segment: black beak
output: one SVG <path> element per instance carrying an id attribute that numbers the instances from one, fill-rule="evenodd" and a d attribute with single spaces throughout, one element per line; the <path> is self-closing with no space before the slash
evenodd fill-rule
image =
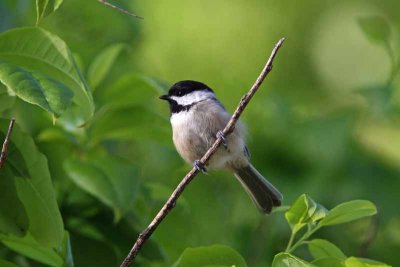
<path id="1" fill-rule="evenodd" d="M 170 100 L 170 96 L 168 95 L 163 95 L 159 97 L 160 99 L 169 101 Z"/>

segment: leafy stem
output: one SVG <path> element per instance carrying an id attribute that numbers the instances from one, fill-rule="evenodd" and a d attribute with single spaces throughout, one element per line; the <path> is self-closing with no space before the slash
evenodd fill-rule
<path id="1" fill-rule="evenodd" d="M 323 226 L 322 225 L 318 225 L 313 228 L 309 229 L 308 229 L 306 233 L 292 246 L 290 241 L 289 239 L 288 247 L 285 252 L 291 253 L 297 249 L 300 246 L 313 234 L 319 229 Z M 293 233 L 292 236 L 294 236 Z M 293 240 L 292 241 L 293 243 Z"/>
<path id="2" fill-rule="evenodd" d="M 289 252 L 290 251 L 296 235 L 295 231 L 292 231 L 291 234 L 289 241 L 285 250 L 285 252 Z"/>

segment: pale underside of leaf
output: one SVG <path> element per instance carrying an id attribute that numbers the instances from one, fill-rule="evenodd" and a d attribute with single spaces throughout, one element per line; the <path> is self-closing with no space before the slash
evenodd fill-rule
<path id="1" fill-rule="evenodd" d="M 70 105 L 73 97 L 73 93 L 71 90 L 61 83 L 37 72 L 30 72 L 20 67 L 0 61 L 0 81 L 17 96 L 26 102 L 37 105 L 57 117 L 61 115 Z"/>

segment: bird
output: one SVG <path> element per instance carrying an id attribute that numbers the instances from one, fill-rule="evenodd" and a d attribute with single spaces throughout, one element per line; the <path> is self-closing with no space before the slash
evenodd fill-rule
<path id="1" fill-rule="evenodd" d="M 208 86 L 201 82 L 189 80 L 184 80 L 176 83 L 170 87 L 167 94 L 160 96 L 159 98 L 169 103 L 173 142 L 177 151 L 186 162 L 193 165 L 199 171 L 205 172 L 209 169 L 219 169 L 227 171 L 234 174 L 250 197 L 260 212 L 268 214 L 271 213 L 272 209 L 281 205 L 283 197 L 281 193 L 265 178 L 256 169 L 250 162 L 250 154 L 245 142 L 245 129 L 242 123 L 238 121 L 232 133 L 225 136 L 222 131 L 230 119 L 231 116 L 217 98 L 213 90 Z M 223 145 L 218 148 L 216 152 L 210 159 L 205 167 L 199 160 L 213 144 L 217 138 L 221 138 Z"/>

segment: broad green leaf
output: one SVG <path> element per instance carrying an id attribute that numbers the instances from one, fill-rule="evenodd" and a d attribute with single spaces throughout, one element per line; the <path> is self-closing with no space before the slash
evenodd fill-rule
<path id="1" fill-rule="evenodd" d="M 5 111 L 13 107 L 15 102 L 15 96 L 10 95 L 7 91 L 5 87 L 4 86 L 4 91 L 0 82 L 0 113 Z"/>
<path id="2" fill-rule="evenodd" d="M 42 19 L 47 16 L 51 13 L 59 8 L 63 1 L 64 0 L 36 0 L 36 4 L 37 20 L 36 24 L 38 24 L 41 20 Z"/>
<path id="3" fill-rule="evenodd" d="M 141 106 L 153 109 L 158 106 L 162 107 L 159 97 L 166 89 L 156 81 L 146 76 L 135 74 L 129 74 L 124 76 L 123 76 L 109 86 L 98 95 L 98 99 L 101 104 L 110 106 L 113 108 L 120 108 L 136 106 Z"/>
<path id="4" fill-rule="evenodd" d="M 159 96 L 163 90 L 158 83 L 144 76 L 130 74 L 121 78 L 104 90 L 98 93 L 97 98 L 102 107 L 96 113 L 92 121 L 89 137 L 90 141 L 95 144 L 103 140 L 113 139 L 130 140 L 139 140 L 143 139 L 171 144 L 170 143 L 170 128 L 165 110 L 165 106 L 160 103 Z"/>
<path id="5" fill-rule="evenodd" d="M 119 43 L 120 44 L 114 44 L 110 46 L 105 49 L 98 55 L 96 57 L 93 61 L 89 67 L 88 71 L 87 78 L 89 84 L 93 90 L 104 80 L 115 61 L 118 56 L 123 50 L 128 45 Z"/>
<path id="6" fill-rule="evenodd" d="M 5 163 L 10 169 L 13 175 L 18 197 L 25 209 L 29 222 L 29 231 L 34 238 L 40 243 L 47 246 L 55 248 L 59 248 L 62 242 L 63 236 L 63 224 L 60 212 L 58 208 L 46 158 L 38 150 L 31 137 L 23 133 L 16 124 L 12 133 L 11 144 L 10 142 L 7 159 Z M 8 120 L 0 120 L 0 131 L 4 133 L 8 125 Z"/>
<path id="7" fill-rule="evenodd" d="M 348 222 L 362 218 L 374 215 L 377 211 L 375 206 L 372 202 L 364 200 L 354 200 L 352 201 L 346 202 L 338 205 L 328 212 L 325 218 L 321 222 L 320 220 L 320 225 L 324 226 L 340 224 Z"/>
<path id="8" fill-rule="evenodd" d="M 303 194 L 296 200 L 285 214 L 285 217 L 294 233 L 298 232 L 304 226 L 309 223 L 313 223 L 318 221 L 325 217 L 327 211 L 324 207 L 317 203 L 313 200 L 307 195 Z"/>
<path id="9" fill-rule="evenodd" d="M 184 251 L 178 260 L 174 265 L 174 267 L 191 267 L 214 266 L 228 266 L 243 267 L 248 266 L 243 258 L 238 252 L 231 248 L 227 246 L 221 245 L 211 245 L 213 246 L 204 247 L 188 248 L 184 250 Z"/>
<path id="10" fill-rule="evenodd" d="M 166 106 L 162 105 L 158 97 L 163 89 L 157 82 L 143 76 L 135 75 L 126 75 L 98 94 L 98 99 L 102 106 L 93 119 L 89 135 L 90 141 L 95 144 L 103 140 L 113 139 L 128 140 L 140 140 L 144 139 L 154 141 L 170 144 L 170 137 L 171 131 L 167 117 Z"/>
<path id="11" fill-rule="evenodd" d="M 74 53 L 72 53 L 72 55 L 78 69 L 83 70 L 85 69 L 85 66 L 82 58 L 80 54 Z"/>
<path id="12" fill-rule="evenodd" d="M 63 262 L 62 258 L 57 254 L 55 250 L 48 247 L 42 245 L 35 240 L 29 232 L 25 237 L 21 238 L 10 236 L 4 235 L 0 235 L 0 238 L 3 244 L 9 248 L 23 255 L 50 266 L 62 266 Z"/>
<path id="13" fill-rule="evenodd" d="M 320 258 L 313 261 L 312 262 L 315 266 L 322 267 L 346 267 L 343 259 L 339 259 L 335 257 L 328 257 L 324 258 Z"/>
<path id="14" fill-rule="evenodd" d="M 138 173 L 136 168 L 130 163 L 120 158 L 92 154 L 80 159 L 72 158 L 68 159 L 65 163 L 64 166 L 67 173 L 74 183 L 82 189 L 94 196 L 114 210 L 115 220 L 118 221 L 123 214 L 132 207 L 136 199 L 139 185 Z"/>
<path id="15" fill-rule="evenodd" d="M 372 42 L 384 43 L 388 43 L 390 40 L 391 35 L 390 26 L 386 20 L 382 17 L 376 16 L 370 16 L 368 17 L 362 17 L 358 18 L 358 22 L 361 29 L 368 39 Z"/>
<path id="16" fill-rule="evenodd" d="M 165 105 L 160 105 L 159 97 L 165 90 L 163 86 L 158 82 L 145 76 L 133 74 L 129 74 L 122 77 L 103 90 L 99 91 L 96 96 L 101 107 L 96 114 L 92 121 L 93 128 L 92 133 L 96 132 L 94 141 L 97 142 L 99 137 L 106 139 L 114 138 L 125 139 L 131 139 L 144 138 L 158 141 L 160 137 L 165 137 L 169 135 L 170 131 L 168 123 L 168 119 Z M 162 141 L 170 140 L 169 137 Z"/>
<path id="17" fill-rule="evenodd" d="M 37 105 L 57 117 L 61 115 L 70 105 L 73 97 L 73 92 L 67 87 L 61 83 L 37 72 L 31 72 L 17 66 L 0 61 L 0 81 L 10 89 L 16 96 L 29 103 Z"/>
<path id="18" fill-rule="evenodd" d="M 345 262 L 345 266 L 348 267 L 389 267 L 391 266 L 384 263 L 379 262 L 368 259 L 352 257 L 349 257 Z"/>
<path id="19" fill-rule="evenodd" d="M 9 166 L 6 164 L 0 171 L 0 233 L 9 234 L 17 236 L 21 236 L 25 235 L 29 225 L 27 215 L 23 205 L 19 199 L 17 193 L 14 181 L 16 178 L 9 169 Z M 0 130 L 0 140 L 4 140 L 4 134 Z"/>
<path id="20" fill-rule="evenodd" d="M 74 95 L 73 102 L 79 107 L 80 113 L 80 125 L 92 117 L 94 110 L 94 106 L 92 96 L 81 73 L 77 67 L 69 49 L 62 39 L 38 27 L 27 27 L 25 28 L 17 28 L 0 34 L 0 60 L 18 67 L 29 72 L 33 73 L 34 76 L 38 75 L 48 77 L 60 84 L 72 90 Z"/>
<path id="21" fill-rule="evenodd" d="M 39 142 L 57 142 L 61 143 L 61 142 L 69 144 L 73 143 L 77 144 L 77 141 L 73 135 L 63 130 L 63 129 L 52 126 L 51 127 L 44 129 L 40 133 L 36 138 Z"/>
<path id="22" fill-rule="evenodd" d="M 0 259 L 0 266 L 3 267 L 18 267 L 17 265 L 11 262 L 10 262 L 3 260 Z"/>
<path id="23" fill-rule="evenodd" d="M 346 259 L 346 255 L 336 246 L 332 243 L 326 240 L 320 239 L 315 239 L 308 242 L 308 248 L 310 252 L 314 259 L 324 258 L 328 257 L 332 257 L 343 260 Z"/>
<path id="24" fill-rule="evenodd" d="M 275 256 L 271 267 L 313 267 L 316 266 L 312 264 L 294 256 L 288 253 L 280 253 Z"/>
<path id="25" fill-rule="evenodd" d="M 170 143 L 170 135 L 171 131 L 169 127 L 169 122 L 164 118 L 159 115 L 152 112 L 147 109 L 140 107 L 126 107 L 128 108 L 109 109 L 105 108 L 102 112 L 102 115 L 99 115 L 99 119 L 95 119 L 89 130 L 90 142 L 95 144 L 103 140 L 117 139 L 122 140 L 149 140 L 156 142 Z"/>

